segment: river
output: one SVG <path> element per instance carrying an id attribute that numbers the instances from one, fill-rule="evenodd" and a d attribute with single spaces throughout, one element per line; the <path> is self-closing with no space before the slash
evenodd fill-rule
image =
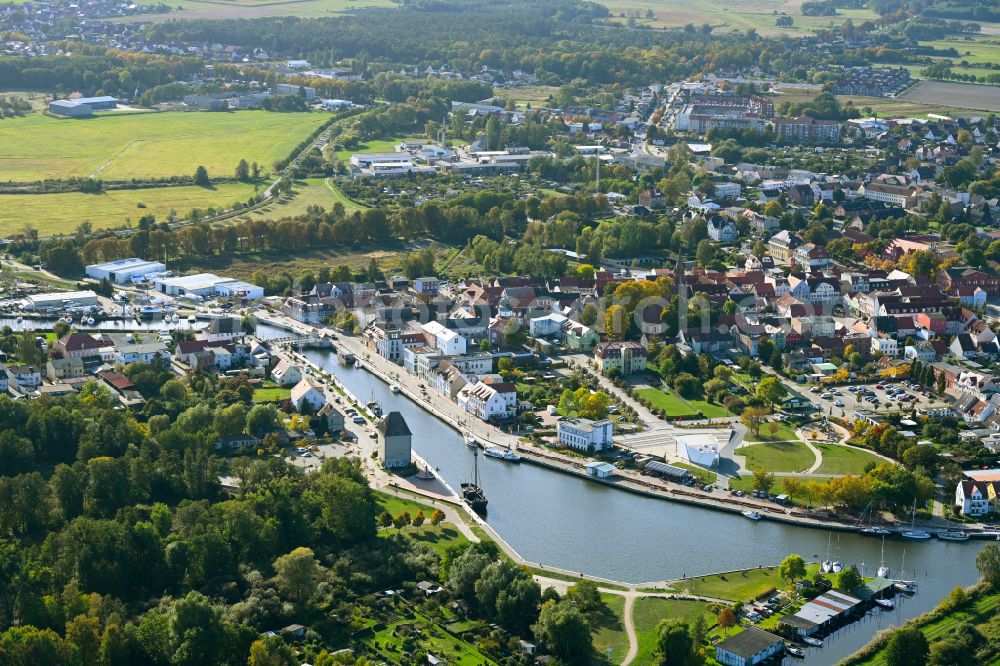
<path id="1" fill-rule="evenodd" d="M 529 464 L 516 465 L 480 457 L 480 482 L 489 499 L 488 523 L 527 560 L 607 578 L 631 582 L 656 581 L 779 563 L 789 553 L 798 553 L 811 562 L 829 558 L 860 566 L 870 576 L 879 565 L 881 542 L 874 538 L 785 525 L 766 521 L 754 522 L 738 516 L 630 494 Z M 954 587 L 976 581 L 975 558 L 983 543 L 885 541 L 885 559 L 894 577 L 917 580 L 920 592 L 912 598 L 897 597 L 896 611 L 874 613 L 831 636 L 822 649 L 810 650 L 808 664 L 832 664 L 865 644 L 877 630 L 930 609 Z M 385 383 L 363 370 L 341 366 L 331 351 L 309 350 L 304 355 L 327 371 L 335 374 L 349 390 L 364 401 L 373 391 L 385 411 L 400 411 L 412 430 L 414 450 L 453 487 L 472 476 L 473 456 L 458 434 L 404 396 L 392 394 Z M 257 329 L 262 337 L 282 337 L 288 333 L 266 325 Z"/>

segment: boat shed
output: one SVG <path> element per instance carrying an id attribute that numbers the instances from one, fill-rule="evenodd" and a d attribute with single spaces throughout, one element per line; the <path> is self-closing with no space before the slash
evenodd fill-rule
<path id="1" fill-rule="evenodd" d="M 847 619 L 862 603 L 861 599 L 845 593 L 831 590 L 808 602 L 794 614 L 783 616 L 779 622 L 795 629 L 796 633 L 801 636 L 809 636 L 838 622 Z"/>
<path id="2" fill-rule="evenodd" d="M 617 469 L 612 464 L 605 462 L 592 462 L 586 465 L 587 474 L 601 479 L 611 478 Z"/>
<path id="3" fill-rule="evenodd" d="M 647 473 L 676 481 L 681 481 L 691 476 L 691 471 L 658 461 L 649 461 L 643 470 Z"/>
<path id="4" fill-rule="evenodd" d="M 749 626 L 739 633 L 732 636 L 716 646 L 716 661 L 727 666 L 751 666 L 761 663 L 782 652 L 785 646 L 783 638 L 753 626 Z"/>

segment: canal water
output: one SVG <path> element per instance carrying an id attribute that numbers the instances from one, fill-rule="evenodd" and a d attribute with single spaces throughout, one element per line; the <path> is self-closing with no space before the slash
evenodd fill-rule
<path id="1" fill-rule="evenodd" d="M 880 565 L 881 543 L 879 539 L 746 519 L 742 517 L 635 495 L 528 464 L 517 465 L 480 457 L 480 482 L 489 500 L 488 523 L 526 560 L 612 579 L 634 582 L 657 581 L 778 563 L 791 552 L 813 561 L 835 559 L 862 567 L 868 576 Z M 876 631 L 930 609 L 954 587 L 976 581 L 975 558 L 983 543 L 885 541 L 885 563 L 891 568 L 893 577 L 917 580 L 920 592 L 912 598 L 897 597 L 896 611 L 877 611 L 828 638 L 823 648 L 809 650 L 808 664 L 832 664 L 864 645 Z M 349 390 L 363 400 L 373 393 L 386 411 L 400 411 L 413 431 L 413 447 L 453 488 L 472 477 L 473 456 L 458 433 L 402 395 L 391 394 L 387 385 L 366 371 L 340 365 L 331 351 L 311 350 L 304 354 L 319 366 L 336 375 Z M 284 337 L 288 332 L 266 325 L 257 327 L 260 337 Z"/>

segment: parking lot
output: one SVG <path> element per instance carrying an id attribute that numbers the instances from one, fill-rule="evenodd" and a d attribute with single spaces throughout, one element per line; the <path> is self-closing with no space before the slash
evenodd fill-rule
<path id="1" fill-rule="evenodd" d="M 849 413 L 859 409 L 898 409 L 901 403 L 904 409 L 916 408 L 918 410 L 945 404 L 942 400 L 907 380 L 903 379 L 884 383 L 849 385 L 834 387 L 825 387 L 815 386 L 808 389 L 811 399 L 820 406 L 822 413 L 839 415 L 839 409 Z"/>

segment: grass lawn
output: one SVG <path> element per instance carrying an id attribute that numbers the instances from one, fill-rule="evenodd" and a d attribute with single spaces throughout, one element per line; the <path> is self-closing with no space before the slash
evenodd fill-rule
<path id="1" fill-rule="evenodd" d="M 0 236 L 22 230 L 29 223 L 43 236 L 73 233 L 80 222 L 89 220 L 95 229 L 123 226 L 146 215 L 154 215 L 159 222 L 165 220 L 172 209 L 180 216 L 184 216 L 193 208 L 206 209 L 211 206 L 219 209 L 228 208 L 234 203 L 248 200 L 255 193 L 252 185 L 237 183 L 218 184 L 211 189 L 194 186 L 163 187 L 133 190 L 116 190 L 95 194 L 86 194 L 77 192 L 46 194 L 0 194 Z"/>
<path id="2" fill-rule="evenodd" d="M 818 474 L 858 475 L 863 473 L 867 465 L 871 462 L 882 463 L 884 460 L 868 452 L 834 444 L 824 443 L 818 443 L 814 445 L 822 452 L 823 461 L 817 472 Z"/>
<path id="3" fill-rule="evenodd" d="M 763 469 L 769 472 L 799 472 L 809 469 L 815 461 L 815 456 L 802 442 L 766 442 L 743 447 L 736 450 L 736 455 L 745 456 L 747 467 L 752 470 Z"/>
<path id="4" fill-rule="evenodd" d="M 681 589 L 696 595 L 735 601 L 744 601 L 753 599 L 773 588 L 780 587 L 783 583 L 777 572 L 777 566 L 757 569 L 750 569 L 740 572 L 724 574 L 716 574 L 674 582 L 673 587 Z"/>
<path id="5" fill-rule="evenodd" d="M 291 195 L 284 195 L 279 201 L 252 211 L 245 217 L 265 219 L 274 219 L 304 215 L 311 206 L 319 206 L 328 212 L 332 211 L 334 204 L 340 202 L 347 212 L 352 212 L 366 207 L 352 202 L 336 185 L 333 180 L 320 178 L 308 178 L 295 181 Z"/>
<path id="6" fill-rule="evenodd" d="M 657 627 L 663 619 L 678 619 L 691 624 L 700 614 L 706 618 L 706 625 L 710 627 L 715 623 L 715 617 L 707 608 L 707 604 L 699 601 L 666 599 L 654 597 L 643 597 L 636 600 L 633 609 L 633 619 L 638 641 L 638 653 L 634 664 L 645 665 L 653 664 L 653 654 L 656 649 L 657 635 Z M 595 647 L 601 647 L 595 640 Z"/>
<path id="7" fill-rule="evenodd" d="M 749 441 L 775 441 L 798 440 L 793 427 L 784 422 L 772 421 L 763 424 L 758 435 L 754 435 L 751 431 L 747 431 L 746 438 Z M 775 429 L 772 436 L 772 425 Z"/>
<path id="8" fill-rule="evenodd" d="M 372 140 L 359 144 L 353 148 L 338 151 L 334 154 L 342 161 L 347 163 L 352 155 L 360 153 L 389 152 L 394 152 L 397 145 L 405 138 L 423 139 L 425 137 L 391 137 L 393 138 Z"/>
<path id="9" fill-rule="evenodd" d="M 422 510 L 428 518 L 435 509 L 427 503 L 420 502 L 404 497 L 400 497 L 383 492 L 376 492 L 376 500 L 381 509 L 395 515 L 406 511 L 413 515 Z"/>
<path id="10" fill-rule="evenodd" d="M 673 462 L 672 465 L 678 467 L 691 471 L 698 480 L 699 483 L 703 485 L 708 484 L 715 484 L 718 480 L 718 475 L 714 472 L 692 464 L 677 462 Z"/>
<path id="11" fill-rule="evenodd" d="M 398 532 L 403 534 L 411 539 L 427 546 L 442 557 L 448 548 L 454 545 L 461 545 L 467 543 L 468 539 L 451 523 L 443 522 L 437 526 L 430 525 L 428 512 L 424 512 L 429 521 L 419 527 L 411 526 L 405 527 L 400 530 L 392 527 L 379 530 L 379 537 L 387 537 Z"/>
<path id="12" fill-rule="evenodd" d="M 685 401 L 675 394 L 671 392 L 669 393 L 656 388 L 645 388 L 643 389 L 638 389 L 636 393 L 647 400 L 653 405 L 654 409 L 661 410 L 669 417 L 694 416 L 696 413 Z"/>
<path id="13" fill-rule="evenodd" d="M 624 608 L 625 600 L 623 596 L 614 594 L 602 594 L 601 597 L 606 606 L 606 612 L 599 618 L 591 622 L 592 640 L 595 649 L 598 654 L 604 656 L 608 656 L 608 648 L 612 649 L 608 661 L 615 664 L 620 663 L 620 659 L 627 653 L 629 644 L 626 632 L 624 628 Z"/>
<path id="14" fill-rule="evenodd" d="M 280 402 L 290 399 L 290 390 L 285 388 L 263 388 L 255 389 L 251 400 L 255 403 Z"/>
<path id="15" fill-rule="evenodd" d="M 39 179 L 94 176 L 106 179 L 122 179 L 193 175 L 197 166 L 204 165 L 210 175 L 231 177 L 239 160 L 256 161 L 268 172 L 274 162 L 285 157 L 329 116 L 321 113 L 274 113 L 262 111 L 240 111 L 226 113 L 174 112 L 97 116 L 90 119 L 58 119 L 38 114 L 3 121 L 0 125 L 0 144 L 6 147 L 0 157 L 0 180 L 31 181 Z"/>
<path id="16" fill-rule="evenodd" d="M 941 640 L 961 623 L 969 623 L 975 625 L 983 624 L 995 615 L 1000 605 L 1000 594 L 991 594 L 982 597 L 960 610 L 955 611 L 936 621 L 919 628 L 931 644 Z M 886 664 L 886 650 L 882 649 L 860 664 L 866 666 L 881 666 Z M 993 665 L 998 662 L 992 660 Z"/>
<path id="17" fill-rule="evenodd" d="M 430 517 L 434 510 L 433 506 L 404 497 L 400 497 L 377 491 L 376 496 L 377 505 L 394 516 L 406 511 L 412 516 L 422 511 L 426 520 L 420 527 L 410 526 L 398 530 L 392 527 L 379 530 L 379 537 L 387 537 L 398 532 L 404 534 L 414 540 L 428 546 L 438 554 L 443 555 L 449 546 L 465 544 L 468 540 L 453 523 L 445 521 L 436 526 L 430 525 Z"/>
<path id="18" fill-rule="evenodd" d="M 474 646 L 449 633 L 437 623 L 422 615 L 414 613 L 407 617 L 389 625 L 374 635 L 373 642 L 379 644 L 378 653 L 381 660 L 386 660 L 392 663 L 411 663 L 409 657 L 402 649 L 403 638 L 408 632 L 400 627 L 412 626 L 417 629 L 417 643 L 422 650 L 432 654 L 448 663 L 458 666 L 494 666 L 495 662 L 488 658 Z"/>
<path id="19" fill-rule="evenodd" d="M 722 405 L 715 404 L 702 400 L 689 400 L 688 403 L 702 413 L 705 417 L 709 419 L 730 417 L 734 415 Z"/>

